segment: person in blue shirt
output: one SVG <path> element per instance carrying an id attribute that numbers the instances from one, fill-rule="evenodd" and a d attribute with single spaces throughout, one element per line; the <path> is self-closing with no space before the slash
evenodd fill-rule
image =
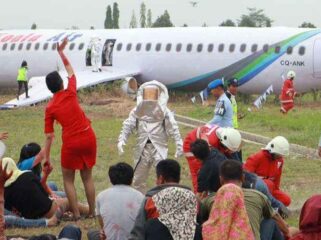
<path id="1" fill-rule="evenodd" d="M 227 96 L 226 95 L 224 89 L 224 84 L 222 79 L 217 79 L 213 81 L 208 85 L 208 92 L 210 92 L 216 99 L 217 100 L 214 112 L 214 115 L 213 119 L 208 123 L 210 124 L 219 125 L 217 126 L 224 127 L 233 127 L 233 108 L 231 102 Z"/>

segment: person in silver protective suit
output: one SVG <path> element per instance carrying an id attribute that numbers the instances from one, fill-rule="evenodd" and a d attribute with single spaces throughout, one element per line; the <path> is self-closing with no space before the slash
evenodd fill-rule
<path id="1" fill-rule="evenodd" d="M 102 48 L 101 39 L 97 37 L 97 38 L 92 39 L 91 44 L 91 64 L 93 67 L 93 72 L 101 72 L 102 58 Z"/>
<path id="2" fill-rule="evenodd" d="M 176 145 L 175 159 L 183 155 L 182 145 L 182 141 L 178 126 L 173 114 L 167 107 L 168 97 L 169 99 L 167 88 L 161 83 L 155 80 L 143 84 L 138 90 L 137 95 L 137 106 L 129 113 L 129 118 L 124 121 L 118 142 L 118 150 L 120 154 L 124 154 L 123 146 L 125 146 L 130 135 L 136 130 L 137 134 L 137 143 L 134 155 L 134 160 L 135 168 L 133 184 L 134 188 L 144 193 L 146 192 L 146 182 L 151 166 L 157 167 L 158 162 L 167 158 L 168 150 L 168 137 L 172 137 L 175 141 Z"/>

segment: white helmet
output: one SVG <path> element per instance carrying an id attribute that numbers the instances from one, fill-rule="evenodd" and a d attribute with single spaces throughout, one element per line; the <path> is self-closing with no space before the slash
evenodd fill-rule
<path id="1" fill-rule="evenodd" d="M 1 141 L 0 142 L 0 158 L 1 160 L 4 155 L 6 150 L 6 148 L 5 144 Z"/>
<path id="2" fill-rule="evenodd" d="M 288 140 L 285 138 L 281 136 L 277 136 L 268 143 L 264 149 L 268 151 L 273 154 L 276 154 L 284 156 L 288 156 L 289 154 L 289 150 L 290 146 Z"/>
<path id="3" fill-rule="evenodd" d="M 217 135 L 223 145 L 233 152 L 237 152 L 240 148 L 242 140 L 240 132 L 238 130 L 231 128 L 219 128 L 217 131 Z"/>
<path id="4" fill-rule="evenodd" d="M 287 74 L 287 78 L 290 79 L 294 79 L 296 77 L 296 73 L 295 72 L 291 70 L 291 72 L 290 70 Z"/>

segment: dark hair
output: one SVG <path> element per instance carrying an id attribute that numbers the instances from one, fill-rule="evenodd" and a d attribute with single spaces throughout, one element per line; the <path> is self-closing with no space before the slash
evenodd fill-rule
<path id="1" fill-rule="evenodd" d="M 28 159 L 37 155 L 41 150 L 41 148 L 39 144 L 33 142 L 31 143 L 25 144 L 21 149 L 20 154 L 20 158 L 18 162 L 19 163 L 26 159 Z"/>
<path id="2" fill-rule="evenodd" d="M 60 91 L 63 83 L 63 81 L 61 77 L 57 71 L 56 71 L 49 73 L 46 77 L 46 83 L 47 87 L 52 93 L 56 93 L 56 92 Z"/>
<path id="3" fill-rule="evenodd" d="M 31 240 L 55 240 L 57 239 L 56 236 L 55 236 L 51 234 L 44 234 L 37 236 L 33 236 L 30 238 L 28 239 Z"/>
<path id="4" fill-rule="evenodd" d="M 20 157 L 18 163 L 20 163 L 29 158 L 34 157 L 40 153 L 41 149 L 40 145 L 36 143 L 27 143 L 29 144 L 25 144 L 21 149 L 20 153 Z M 36 176 L 40 177 L 41 171 L 41 163 L 39 163 L 31 169 L 28 170 L 31 170 Z"/>
<path id="5" fill-rule="evenodd" d="M 28 64 L 27 63 L 24 59 L 21 65 L 21 67 L 27 67 Z"/>
<path id="6" fill-rule="evenodd" d="M 180 179 L 180 176 L 181 168 L 178 162 L 174 160 L 168 159 L 167 159 L 159 162 L 156 167 L 156 173 L 157 177 L 163 176 L 161 177 L 163 177 L 165 181 L 179 183 Z"/>
<path id="7" fill-rule="evenodd" d="M 191 151 L 194 155 L 194 156 L 200 160 L 204 161 L 210 154 L 210 149 L 208 144 L 207 141 L 206 141 L 202 139 L 197 139 L 197 140 L 191 143 L 190 145 Z"/>
<path id="8" fill-rule="evenodd" d="M 243 176 L 243 168 L 242 164 L 238 161 L 234 160 L 227 160 L 223 162 L 220 167 L 220 175 L 223 179 L 228 181 L 231 180 L 241 180 Z"/>
<path id="9" fill-rule="evenodd" d="M 132 167 L 128 164 L 123 162 L 119 163 L 117 163 L 117 164 L 110 167 L 108 172 L 109 178 L 112 184 L 115 185 L 123 184 L 124 185 L 131 185 L 133 179 L 134 171 Z"/>

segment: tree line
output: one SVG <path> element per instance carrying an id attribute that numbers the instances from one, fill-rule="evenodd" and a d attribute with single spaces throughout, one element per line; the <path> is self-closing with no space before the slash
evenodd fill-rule
<path id="1" fill-rule="evenodd" d="M 174 27 L 169 13 L 166 9 L 163 14 L 157 17 L 153 22 L 152 11 L 149 7 L 148 11 L 146 5 L 143 1 L 140 6 L 138 20 L 137 19 L 135 10 L 133 10 L 129 24 L 129 28 L 149 28 L 170 27 Z M 265 14 L 263 9 L 248 8 L 248 13 L 240 16 L 240 18 L 235 21 L 228 19 L 222 22 L 219 26 L 234 27 L 271 27 L 274 21 L 269 17 Z M 114 2 L 112 5 L 108 5 L 106 10 L 104 24 L 104 29 L 120 29 L 119 23 L 120 13 L 118 2 Z M 310 22 L 306 21 L 297 27 L 302 28 L 316 28 L 316 25 Z M 32 23 L 31 29 L 37 29 L 38 27 L 36 23 Z M 78 26 L 73 26 L 69 29 L 78 29 Z M 202 27 L 207 27 L 209 24 L 203 23 Z M 185 23 L 182 27 L 189 27 Z M 94 29 L 93 25 L 89 29 Z"/>

